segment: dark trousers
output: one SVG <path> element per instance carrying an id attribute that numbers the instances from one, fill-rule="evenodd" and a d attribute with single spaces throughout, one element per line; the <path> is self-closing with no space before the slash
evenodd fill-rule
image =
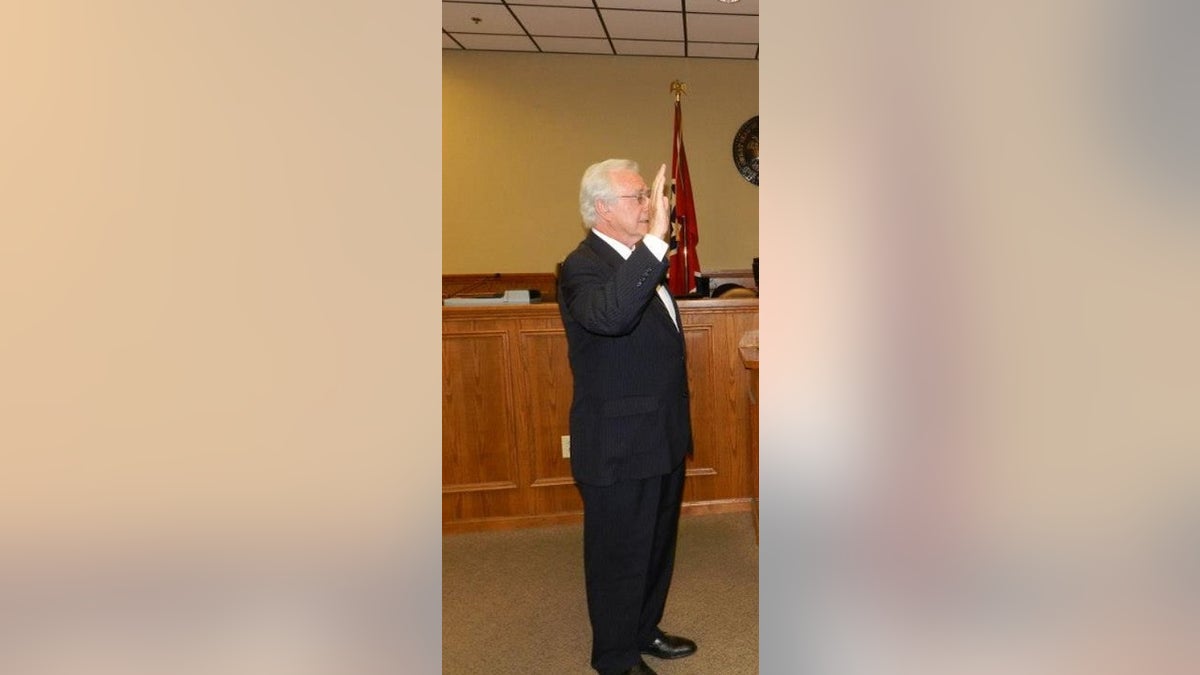
<path id="1" fill-rule="evenodd" d="M 578 485 L 584 504 L 584 562 L 588 608 L 593 636 L 591 664 L 599 673 L 619 672 L 639 663 L 641 646 L 663 635 L 658 626 L 662 618 L 672 576 L 685 469 L 682 463 L 670 474 L 644 479 L 618 482 L 608 486 Z"/>

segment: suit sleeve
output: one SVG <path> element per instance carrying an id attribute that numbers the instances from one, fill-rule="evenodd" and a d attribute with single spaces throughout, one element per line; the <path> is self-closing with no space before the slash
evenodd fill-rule
<path id="1" fill-rule="evenodd" d="M 643 245 L 639 245 L 615 272 L 596 256 L 578 253 L 569 257 L 563 264 L 561 290 L 564 305 L 570 316 L 589 332 L 607 336 L 618 336 L 630 333 L 637 325 L 650 302 L 656 297 L 657 286 L 664 279 L 668 266 L 666 262 L 657 258 Z"/>

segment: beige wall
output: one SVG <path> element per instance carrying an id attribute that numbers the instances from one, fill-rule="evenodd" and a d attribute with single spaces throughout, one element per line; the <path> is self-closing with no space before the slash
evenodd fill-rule
<path id="1" fill-rule="evenodd" d="M 747 269 L 758 252 L 758 188 L 741 177 L 732 161 L 732 140 L 739 127 L 758 112 L 758 63 L 754 61 L 529 54 L 442 52 L 442 273 L 550 272 L 583 235 L 577 200 L 579 180 L 586 165 L 607 157 L 625 157 L 638 161 L 648 182 L 660 163 L 670 164 L 673 117 L 670 83 L 677 79 L 685 82 L 689 91 L 683 99 L 684 134 L 701 238 L 697 249 L 704 269 Z"/>

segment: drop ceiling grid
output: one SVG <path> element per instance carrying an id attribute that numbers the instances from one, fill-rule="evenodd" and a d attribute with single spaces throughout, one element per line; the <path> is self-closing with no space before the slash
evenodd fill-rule
<path id="1" fill-rule="evenodd" d="M 466 50 L 528 51 L 561 54 L 565 53 L 745 59 L 756 60 L 758 56 L 758 1 L 749 0 L 728 4 L 710 0 L 639 0 L 443 0 L 443 49 Z"/>

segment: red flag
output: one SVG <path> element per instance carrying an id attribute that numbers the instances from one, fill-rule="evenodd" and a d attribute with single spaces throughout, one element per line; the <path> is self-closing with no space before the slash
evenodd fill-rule
<path id="1" fill-rule="evenodd" d="M 672 157 L 672 192 L 674 200 L 671 216 L 675 242 L 670 252 L 668 287 L 673 296 L 683 296 L 696 291 L 696 278 L 700 273 L 700 265 L 696 250 L 698 234 L 692 190 L 683 139 L 681 105 L 677 96 L 675 103 L 674 130 Z"/>

